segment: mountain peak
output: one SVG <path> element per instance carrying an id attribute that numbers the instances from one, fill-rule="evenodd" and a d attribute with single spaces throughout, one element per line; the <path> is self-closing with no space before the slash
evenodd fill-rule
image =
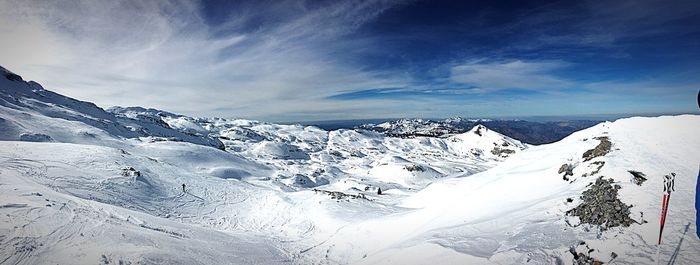
<path id="1" fill-rule="evenodd" d="M 468 133 L 472 133 L 477 135 L 480 136 L 484 136 L 484 134 L 488 133 L 489 129 L 485 127 L 485 126 L 481 124 L 477 124 L 477 125 L 472 128 L 472 129 L 468 131 Z"/>
<path id="2" fill-rule="evenodd" d="M 456 151 L 467 154 L 474 154 L 498 157 L 499 158 L 507 158 L 512 154 L 518 152 L 527 148 L 527 146 L 519 141 L 492 130 L 481 124 L 478 124 L 466 132 L 449 137 L 451 143 L 455 143 L 453 147 Z"/>

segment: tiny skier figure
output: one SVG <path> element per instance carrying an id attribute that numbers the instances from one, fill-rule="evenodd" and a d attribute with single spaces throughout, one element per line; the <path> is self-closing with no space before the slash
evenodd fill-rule
<path id="1" fill-rule="evenodd" d="M 185 193 L 187 192 L 185 190 L 186 186 L 183 182 L 182 187 L 182 192 Z"/>
<path id="2" fill-rule="evenodd" d="M 378 188 L 377 193 L 378 195 L 382 195 L 382 192 L 381 188 Z"/>

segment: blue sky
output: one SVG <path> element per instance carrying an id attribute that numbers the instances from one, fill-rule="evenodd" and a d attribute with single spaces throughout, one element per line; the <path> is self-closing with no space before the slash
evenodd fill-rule
<path id="1" fill-rule="evenodd" d="M 197 116 L 239 117 L 275 121 L 333 120 L 396 117 L 511 117 L 630 113 L 697 112 L 696 97 L 700 84 L 700 1 L 127 1 L 25 1 L 1 0 L 0 5 L 0 64 L 55 91 L 105 107 L 141 105 Z"/>

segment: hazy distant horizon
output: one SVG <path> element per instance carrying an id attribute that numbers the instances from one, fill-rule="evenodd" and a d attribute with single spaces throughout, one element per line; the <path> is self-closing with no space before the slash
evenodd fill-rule
<path id="1" fill-rule="evenodd" d="M 695 112 L 679 113 L 629 113 L 607 114 L 570 115 L 548 116 L 522 116 L 500 117 L 466 117 L 462 116 L 421 118 L 422 117 L 392 118 L 351 119 L 343 120 L 326 120 L 308 121 L 286 122 L 268 121 L 270 122 L 282 124 L 320 125 L 339 125 L 353 126 L 365 124 L 375 124 L 403 119 L 443 120 L 449 118 L 459 117 L 467 119 L 479 119 L 502 120 L 520 120 L 534 122 L 555 122 L 564 121 L 585 120 L 600 121 L 615 120 L 623 118 L 636 117 L 653 117 L 671 115 L 671 116 L 680 115 L 700 115 L 700 111 Z"/>

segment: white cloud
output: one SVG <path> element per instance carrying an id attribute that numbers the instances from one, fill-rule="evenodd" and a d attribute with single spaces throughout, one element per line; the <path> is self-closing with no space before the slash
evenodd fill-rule
<path id="1" fill-rule="evenodd" d="M 450 80 L 455 83 L 466 84 L 477 87 L 479 91 L 487 92 L 505 89 L 525 89 L 529 90 L 564 89 L 571 86 L 572 82 L 566 80 L 558 77 L 551 72 L 558 70 L 567 66 L 566 63 L 558 61 L 529 61 L 514 60 L 503 62 L 495 62 L 473 61 L 458 65 L 451 68 L 451 73 Z"/>
<path id="2" fill-rule="evenodd" d="M 320 108 L 324 97 L 342 91 L 372 87 L 397 86 L 405 84 L 405 80 L 389 78 L 381 73 L 368 72 L 333 57 L 333 42 L 390 8 L 394 4 L 386 1 L 370 1 L 355 3 L 344 1 L 313 8 L 301 6 L 295 1 L 279 2 L 275 6 L 286 7 L 270 11 L 252 8 L 235 9 L 222 25 L 210 25 L 202 17 L 201 3 L 189 1 L 86 1 L 0 1 L 0 62 L 3 66 L 24 76 L 39 81 L 48 89 L 105 106 L 118 105 L 139 105 L 160 108 L 192 115 L 209 115 L 243 117 L 273 117 L 286 112 L 308 113 L 332 109 L 328 107 Z M 267 11 L 283 20 L 263 24 L 258 28 L 246 28 L 249 21 L 265 16 Z M 293 8 L 302 8 L 306 12 L 299 12 Z"/>

